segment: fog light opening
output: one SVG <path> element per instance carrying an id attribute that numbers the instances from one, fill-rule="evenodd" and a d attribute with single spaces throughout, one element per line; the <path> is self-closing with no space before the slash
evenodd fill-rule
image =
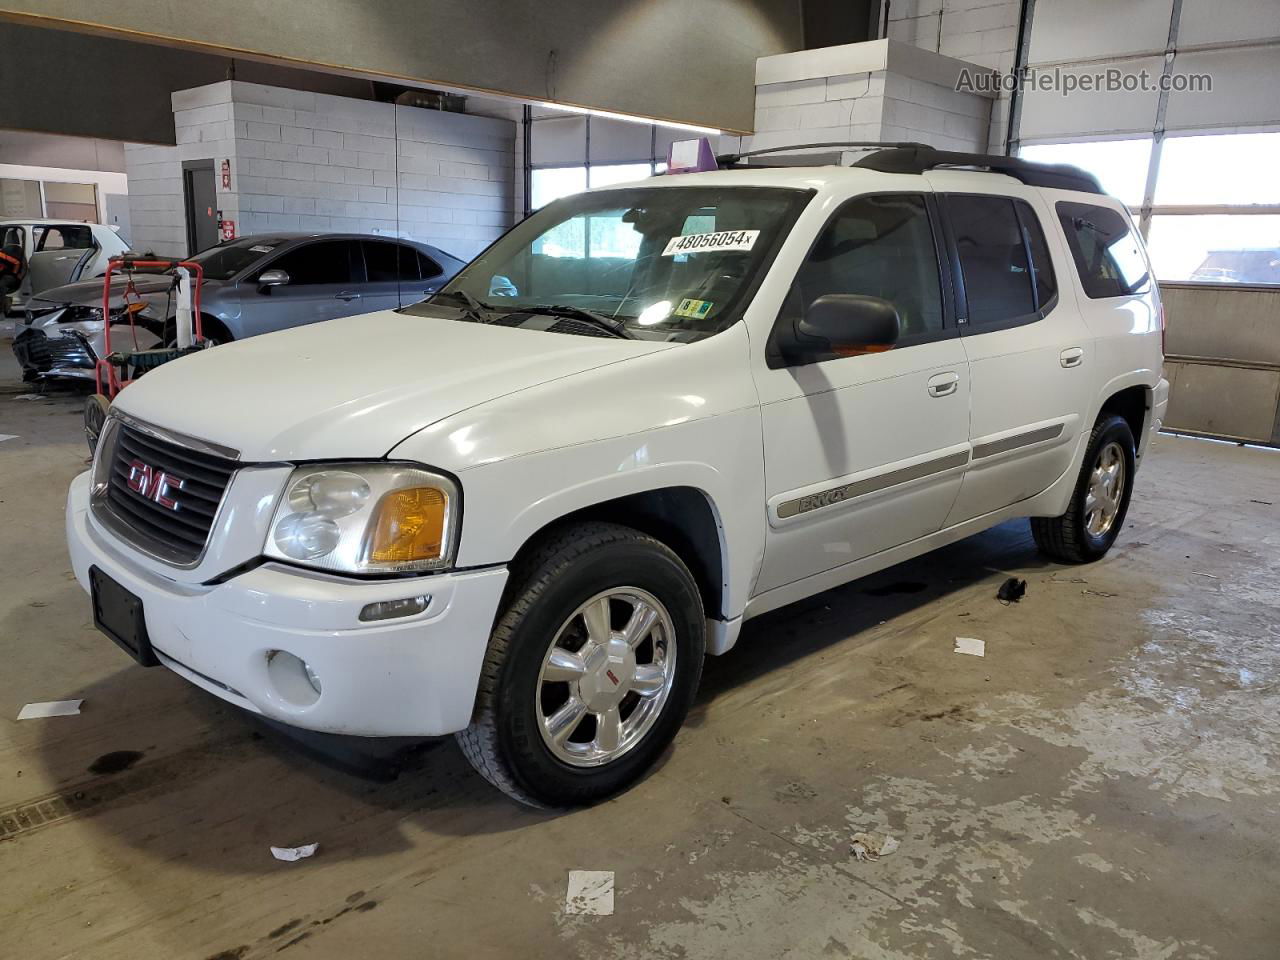
<path id="1" fill-rule="evenodd" d="M 321 685 L 318 675 L 312 667 L 300 658 L 286 651 L 272 650 L 266 654 L 268 677 L 275 694 L 283 701 L 294 707 L 309 707 L 318 701 L 321 691 Z"/>
<path id="2" fill-rule="evenodd" d="M 431 597 L 426 595 L 371 603 L 364 606 L 359 615 L 359 620 L 363 622 L 372 622 L 412 616 L 424 611 L 430 603 Z"/>

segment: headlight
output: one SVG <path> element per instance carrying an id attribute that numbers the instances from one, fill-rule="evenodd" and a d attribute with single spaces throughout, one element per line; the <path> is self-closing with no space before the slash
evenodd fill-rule
<path id="1" fill-rule="evenodd" d="M 449 478 L 414 465 L 393 463 L 353 463 L 298 467 L 290 477 L 272 520 L 265 555 L 339 573 L 391 573 L 440 569 L 452 561 L 457 535 L 460 500 L 457 485 Z"/>

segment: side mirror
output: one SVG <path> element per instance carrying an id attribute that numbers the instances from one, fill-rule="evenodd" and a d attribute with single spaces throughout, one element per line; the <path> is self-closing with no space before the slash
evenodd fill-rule
<path id="1" fill-rule="evenodd" d="M 788 353 L 800 353 L 810 357 L 814 354 L 854 355 L 861 353 L 881 352 L 892 348 L 900 337 L 900 321 L 896 308 L 888 301 L 878 297 L 850 294 L 829 294 L 820 297 L 810 304 L 803 317 L 795 322 L 795 338 Z"/>
<path id="2" fill-rule="evenodd" d="M 286 271 L 277 268 L 264 271 L 258 278 L 258 286 L 261 291 L 271 287 L 287 285 L 290 281 L 290 277 Z"/>

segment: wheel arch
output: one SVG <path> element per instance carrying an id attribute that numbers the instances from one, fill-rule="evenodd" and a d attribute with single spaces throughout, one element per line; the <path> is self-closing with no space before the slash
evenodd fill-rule
<path id="1" fill-rule="evenodd" d="M 706 492 L 693 486 L 675 485 L 649 489 L 618 496 L 572 510 L 545 522 L 524 539 L 509 565 L 515 572 L 547 537 L 555 535 L 565 527 L 579 522 L 604 521 L 630 527 L 658 539 L 674 551 L 688 567 L 699 587 L 707 616 L 713 618 L 727 617 L 724 608 L 728 588 L 727 579 L 728 562 L 723 524 L 713 501 Z M 508 582 L 508 589 L 514 589 L 520 577 L 513 575 Z"/>

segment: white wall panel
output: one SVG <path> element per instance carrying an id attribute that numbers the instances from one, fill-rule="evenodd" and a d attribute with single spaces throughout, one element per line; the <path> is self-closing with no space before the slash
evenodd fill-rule
<path id="1" fill-rule="evenodd" d="M 1179 40 L 1179 47 L 1216 42 L 1280 38 L 1280 2 L 1272 0 L 1183 0 Z M 1273 57 L 1280 58 L 1280 54 L 1273 53 Z"/>
<path id="2" fill-rule="evenodd" d="M 593 116 L 590 122 L 589 158 L 591 163 L 614 163 L 649 159 L 652 147 L 652 129 L 650 125 Z M 541 137 L 541 127 L 536 127 L 538 132 Z"/>
<path id="3" fill-rule="evenodd" d="M 571 115 L 536 120 L 531 141 L 531 162 L 535 165 L 570 164 L 582 164 L 586 148 L 586 117 L 581 115 Z"/>
<path id="4" fill-rule="evenodd" d="M 1212 92 L 1171 92 L 1166 115 L 1166 128 L 1170 131 L 1193 129 L 1224 129 L 1253 125 L 1266 125 L 1274 128 L 1280 124 L 1280 102 L 1276 99 L 1280 86 L 1280 47 L 1243 47 L 1232 49 L 1179 53 L 1175 60 L 1175 76 L 1198 73 L 1208 74 L 1212 81 Z"/>
<path id="5" fill-rule="evenodd" d="M 1134 133 L 1150 133 L 1155 122 L 1158 99 L 1157 91 L 1112 92 L 1075 90 L 1067 97 L 1056 91 L 1027 90 L 1024 95 L 1021 119 L 1021 139 L 1026 140 Z M 1147 70 L 1153 79 L 1161 76 L 1162 58 L 1151 57 L 1119 63 L 1100 63 L 1061 68 L 1064 75 L 1096 72 L 1111 67 L 1118 67 L 1127 73 Z"/>
<path id="6" fill-rule="evenodd" d="M 1029 59 L 1030 63 L 1062 62 L 1119 56 L 1140 52 L 1163 51 L 1168 39 L 1172 0 L 1057 0 L 1053 2 L 1037 3 L 1034 14 Z"/>

